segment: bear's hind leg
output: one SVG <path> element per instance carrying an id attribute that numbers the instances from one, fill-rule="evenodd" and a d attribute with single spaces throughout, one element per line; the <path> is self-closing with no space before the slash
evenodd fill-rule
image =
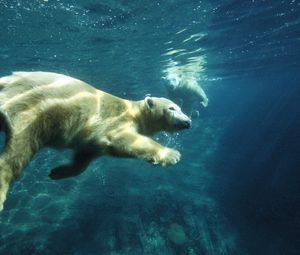
<path id="1" fill-rule="evenodd" d="M 64 165 L 56 167 L 57 168 L 52 169 L 49 175 L 50 178 L 55 180 L 67 178 L 76 176 L 82 173 L 87 167 L 91 161 L 94 157 L 94 153 L 89 152 L 77 151 L 76 150 L 73 157 L 73 161 L 69 164 Z"/>
<path id="2" fill-rule="evenodd" d="M 3 205 L 6 198 L 10 183 L 16 179 L 20 175 L 21 171 L 29 161 L 35 152 L 34 147 L 36 147 L 29 143 L 31 142 L 23 135 L 14 136 L 8 137 L 8 140 L 5 145 L 4 149 L 0 157 L 0 212 L 3 208 Z"/>
<path id="3" fill-rule="evenodd" d="M 4 163 L 3 165 L 3 162 L 0 158 L 0 213 L 3 209 L 3 205 L 6 199 L 8 190 L 9 189 L 9 185 L 11 181 L 11 177 L 10 170 L 7 166 L 6 168 Z"/>

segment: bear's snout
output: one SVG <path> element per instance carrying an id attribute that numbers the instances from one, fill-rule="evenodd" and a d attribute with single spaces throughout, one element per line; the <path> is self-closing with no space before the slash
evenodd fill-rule
<path id="1" fill-rule="evenodd" d="M 183 122 L 184 129 L 185 128 L 190 128 L 191 126 L 191 120 L 187 120 Z"/>
<path id="2" fill-rule="evenodd" d="M 191 120 L 189 119 L 187 120 L 181 121 L 180 126 L 180 128 L 185 129 L 187 129 L 191 127 Z"/>
<path id="3" fill-rule="evenodd" d="M 178 119 L 176 125 L 175 123 L 176 128 L 181 129 L 187 129 L 191 127 L 191 119 L 186 116 L 184 117 L 186 118 Z"/>

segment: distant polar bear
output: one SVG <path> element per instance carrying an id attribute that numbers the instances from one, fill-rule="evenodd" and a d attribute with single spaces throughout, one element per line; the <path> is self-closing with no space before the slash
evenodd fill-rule
<path id="1" fill-rule="evenodd" d="M 108 155 L 118 157 L 129 157 L 142 159 L 152 163 L 161 165 L 176 164 L 180 159 L 180 153 L 173 149 L 164 147 L 147 136 L 160 131 L 176 131 L 190 127 L 191 121 L 176 104 L 166 98 L 148 97 L 139 101 L 131 101 L 120 98 L 96 89 L 88 84 L 68 76 L 46 72 L 16 72 L 9 76 L 0 78 L 0 122 L 1 130 L 6 132 L 6 140 L 3 152 L 0 156 L 0 212 L 3 206 L 10 183 L 14 180 L 36 152 L 44 146 L 50 146 L 58 148 L 70 148 L 74 150 L 73 160 L 69 164 L 57 167 L 50 172 L 49 176 L 53 179 L 58 179 L 76 176 L 85 170 L 91 160 L 102 155 Z"/>
<path id="2" fill-rule="evenodd" d="M 165 86 L 167 90 L 169 97 L 177 103 L 180 103 L 182 108 L 188 113 L 192 115 L 193 112 L 197 111 L 195 105 L 200 103 L 202 106 L 207 107 L 209 100 L 205 92 L 199 84 L 197 78 L 194 73 L 185 72 L 184 68 L 171 68 L 167 70 L 167 74 L 164 78 L 165 82 Z"/>
<path id="3" fill-rule="evenodd" d="M 168 79 L 170 83 L 167 86 L 168 90 L 170 94 L 176 97 L 181 97 L 186 94 L 189 94 L 194 96 L 198 98 L 199 102 L 205 107 L 207 107 L 209 101 L 207 95 L 198 83 L 196 78 L 183 75 L 173 74 L 169 74 Z"/>

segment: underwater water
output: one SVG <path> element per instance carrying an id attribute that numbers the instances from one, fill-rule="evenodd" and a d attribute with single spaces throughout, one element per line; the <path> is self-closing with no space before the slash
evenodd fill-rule
<path id="1" fill-rule="evenodd" d="M 249 0 L 245 1 L 227 0 L 175 0 L 165 1 L 135 0 L 131 1 L 119 0 L 0 0 L 0 76 L 8 75 L 13 71 L 28 71 L 37 70 L 58 72 L 78 78 L 114 95 L 133 100 L 142 99 L 146 94 L 168 97 L 167 85 L 171 83 L 169 74 L 188 77 L 202 87 L 210 101 L 205 108 L 192 96 L 184 95 L 184 103 L 191 103 L 193 119 L 192 128 L 177 134 L 162 134 L 155 136 L 162 144 L 178 149 L 182 155 L 181 161 L 173 166 L 159 167 L 134 159 L 117 159 L 105 157 L 96 160 L 78 177 L 55 181 L 48 178 L 50 169 L 69 160 L 70 152 L 45 148 L 37 154 L 11 187 L 0 218 L 0 255 L 84 254 L 138 255 L 142 254 L 183 255 L 263 254 L 280 255 L 300 254 L 300 12 L 300 2 L 296 0 Z"/>

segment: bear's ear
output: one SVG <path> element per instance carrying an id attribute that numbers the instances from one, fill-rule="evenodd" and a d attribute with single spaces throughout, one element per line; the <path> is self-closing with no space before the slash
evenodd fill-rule
<path id="1" fill-rule="evenodd" d="M 151 109 L 153 107 L 154 103 L 153 99 L 149 96 L 146 96 L 144 101 L 145 101 L 146 104 L 149 109 Z"/>

